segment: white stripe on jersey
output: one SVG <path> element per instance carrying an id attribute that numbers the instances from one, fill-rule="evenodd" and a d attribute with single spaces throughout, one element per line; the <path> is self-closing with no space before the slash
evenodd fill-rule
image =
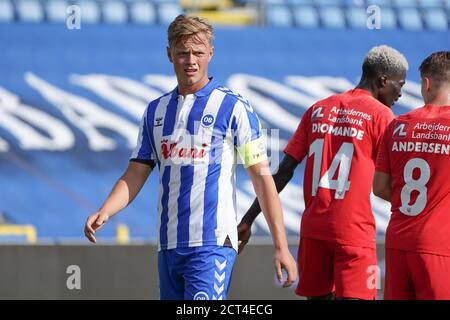
<path id="1" fill-rule="evenodd" d="M 158 216 L 157 219 L 157 230 L 156 228 L 157 237 L 158 251 L 162 250 L 161 249 L 161 244 L 160 233 L 161 225 L 162 205 L 162 199 L 163 189 L 164 187 L 160 180 L 159 187 L 159 191 L 157 207 Z"/>
<path id="2" fill-rule="evenodd" d="M 158 202 L 158 208 L 157 231 L 157 236 L 158 250 L 162 249 L 161 248 L 160 233 L 161 224 L 162 206 L 162 198 L 164 187 L 162 183 L 162 175 L 164 171 L 161 163 L 160 171 L 159 169 L 160 178 Z M 155 123 L 155 119 L 164 117 L 166 113 L 168 104 L 171 98 L 171 94 L 163 96 L 160 100 L 156 108 L 154 116 L 154 121 Z M 154 128 L 154 123 L 148 124 L 153 131 L 154 139 L 156 146 L 155 144 L 154 148 L 157 153 L 157 158 L 161 160 L 161 150 L 157 147 L 160 146 L 156 142 L 161 140 L 163 126 L 158 127 Z"/>
<path id="3" fill-rule="evenodd" d="M 177 237 L 178 217 L 178 200 L 180 189 L 180 168 L 177 166 L 171 166 L 170 171 L 170 178 L 168 200 L 168 211 L 167 234 L 167 249 L 172 249 L 177 247 Z M 171 214 L 176 212 L 177 214 Z"/>
<path id="4" fill-rule="evenodd" d="M 145 132 L 143 132 L 144 124 L 146 120 L 146 118 L 148 117 L 144 116 L 141 119 L 141 121 L 139 127 L 139 131 L 137 145 L 132 154 L 130 158 L 132 158 L 131 159 L 139 157 L 138 156 L 140 148 L 141 150 L 143 138 L 143 134 L 148 134 Z M 146 114 L 147 114 L 148 106 L 144 113 L 145 116 Z"/>
<path id="5" fill-rule="evenodd" d="M 217 211 L 217 229 L 220 233 L 217 238 L 217 245 L 223 245 L 227 236 L 229 237 L 234 248 L 236 248 L 238 244 L 236 222 L 237 217 L 236 216 L 237 211 L 234 208 L 235 199 L 233 199 L 235 186 L 235 156 L 233 139 L 231 130 L 227 130 L 227 136 L 224 142 L 223 148 L 221 173 L 218 181 L 219 193 Z"/>
<path id="6" fill-rule="evenodd" d="M 190 247 L 202 245 L 203 237 L 203 228 L 205 192 L 206 177 L 208 173 L 209 156 L 209 152 L 208 152 L 204 162 L 198 163 L 194 166 L 193 187 L 190 200 L 190 207 L 196 211 L 191 214 L 189 222 L 189 245 Z M 218 90 L 214 90 L 211 95 L 203 112 L 201 119 L 206 115 L 211 115 L 217 120 L 217 114 L 224 98 L 226 94 L 223 92 Z M 198 138 L 205 142 L 210 143 L 212 137 L 214 124 L 207 128 L 199 124 Z"/>
<path id="7" fill-rule="evenodd" d="M 159 118 L 163 118 L 162 122 L 164 123 L 166 115 L 168 105 L 172 96 L 170 93 L 169 95 L 163 96 L 157 106 L 155 112 L 154 117 L 154 121 Z M 153 129 L 153 133 L 155 146 L 154 146 L 156 150 L 158 158 L 161 162 L 161 152 L 160 143 L 162 136 L 164 125 L 158 127 L 154 127 L 154 123 L 148 125 Z M 163 168 L 161 166 L 160 171 L 160 179 L 162 179 Z"/>

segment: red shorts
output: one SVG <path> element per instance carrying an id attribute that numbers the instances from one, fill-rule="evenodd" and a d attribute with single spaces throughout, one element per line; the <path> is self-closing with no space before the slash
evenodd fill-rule
<path id="1" fill-rule="evenodd" d="M 301 238 L 298 254 L 299 282 L 296 290 L 296 294 L 309 297 L 314 297 L 326 295 L 335 291 L 336 298 L 349 298 L 374 300 L 379 286 L 379 269 L 377 265 L 376 250 L 372 248 L 350 246 L 324 241 L 305 238 Z"/>
<path id="2" fill-rule="evenodd" d="M 386 266 L 385 293 L 384 298 L 387 300 L 411 300 L 415 299 L 426 300 L 450 300 L 450 257 L 423 253 L 419 253 L 390 249 L 386 249 Z"/>

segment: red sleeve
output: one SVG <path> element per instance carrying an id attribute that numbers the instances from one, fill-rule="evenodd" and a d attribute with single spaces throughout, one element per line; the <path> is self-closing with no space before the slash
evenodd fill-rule
<path id="1" fill-rule="evenodd" d="M 383 111 L 378 114 L 376 119 L 374 119 L 374 123 L 375 151 L 375 155 L 377 154 L 384 135 L 385 130 L 395 117 L 394 116 L 391 110 L 392 109 L 385 108 Z"/>
<path id="2" fill-rule="evenodd" d="M 289 155 L 295 159 L 300 163 L 306 155 L 308 151 L 307 135 L 310 116 L 310 112 L 311 108 L 304 113 L 304 114 L 297 129 L 289 141 L 287 145 L 284 150 L 285 154 Z"/>
<path id="3" fill-rule="evenodd" d="M 390 161 L 389 154 L 389 141 L 392 136 L 392 122 L 385 131 L 382 137 L 378 150 L 376 161 L 376 171 L 378 171 L 386 173 L 390 175 L 391 173 Z"/>

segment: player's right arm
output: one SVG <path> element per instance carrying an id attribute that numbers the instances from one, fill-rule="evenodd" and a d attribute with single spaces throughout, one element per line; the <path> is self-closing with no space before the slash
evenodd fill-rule
<path id="1" fill-rule="evenodd" d="M 145 183 L 152 170 L 152 166 L 134 161 L 130 161 L 129 165 L 123 175 L 118 180 L 107 198 L 99 210 L 87 218 L 84 231 L 85 235 L 91 242 L 96 243 L 95 232 L 103 226 L 108 220 L 111 217 L 131 203 L 139 192 Z"/>
<path id="2" fill-rule="evenodd" d="M 154 152 L 155 149 L 152 144 L 149 134 L 147 117 L 148 107 L 142 117 L 139 128 L 139 132 L 137 141 L 137 145 L 130 158 L 129 164 L 125 172 L 118 180 L 107 198 L 99 210 L 87 218 L 84 230 L 85 235 L 91 242 L 96 243 L 95 232 L 103 226 L 108 220 L 111 217 L 131 203 L 139 192 L 150 174 L 156 163 L 156 156 Z"/>

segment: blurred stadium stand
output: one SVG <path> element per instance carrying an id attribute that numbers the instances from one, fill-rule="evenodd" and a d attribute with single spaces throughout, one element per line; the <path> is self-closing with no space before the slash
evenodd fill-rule
<path id="1" fill-rule="evenodd" d="M 367 19 L 373 12 L 367 8 L 374 4 L 380 10 L 381 28 L 392 29 L 445 31 L 449 29 L 450 21 L 450 0 L 260 0 L 128 0 L 0 0 L 0 22 L 30 22 L 35 23 L 44 22 L 63 23 L 67 16 L 67 8 L 71 5 L 78 5 L 82 11 L 82 23 L 96 23 L 121 24 L 125 23 L 155 25 L 159 24 L 166 25 L 172 21 L 174 17 L 181 13 L 202 16 L 217 25 L 255 25 L 275 27 L 317 28 L 336 29 L 362 29 L 367 28 Z"/>
<path id="2" fill-rule="evenodd" d="M 21 225 L 15 224 L 13 219 L 4 212 L 0 210 L 0 243 L 22 243 L 35 244 L 37 241 L 37 235 L 35 227 L 31 225 Z"/>

